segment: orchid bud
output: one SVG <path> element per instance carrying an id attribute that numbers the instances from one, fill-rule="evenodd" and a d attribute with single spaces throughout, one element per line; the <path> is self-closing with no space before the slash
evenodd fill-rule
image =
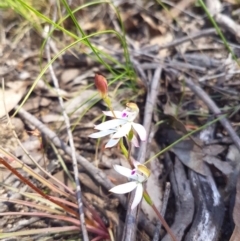
<path id="1" fill-rule="evenodd" d="M 107 81 L 104 76 L 97 74 L 95 74 L 95 85 L 100 94 L 101 94 L 102 98 L 105 98 L 107 96 L 108 90 L 108 85 Z"/>

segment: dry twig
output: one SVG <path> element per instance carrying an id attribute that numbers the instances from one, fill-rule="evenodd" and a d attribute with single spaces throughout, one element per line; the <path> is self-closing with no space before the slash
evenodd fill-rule
<path id="1" fill-rule="evenodd" d="M 56 90 L 59 102 L 66 127 L 67 132 L 69 140 L 69 142 L 71 150 L 71 156 L 72 158 L 74 175 L 76 187 L 76 195 L 78 206 L 79 213 L 80 217 L 81 229 L 84 241 L 89 241 L 89 239 L 85 221 L 83 204 L 82 199 L 82 195 L 78 169 L 76 156 L 76 152 L 72 134 L 70 121 L 68 116 L 64 108 L 64 103 L 59 90 L 59 83 L 52 66 L 52 64 L 49 65 L 49 70 Z M 52 61 L 51 60 L 50 48 L 50 44 L 51 38 L 49 37 L 47 38 L 46 49 L 46 53 L 48 62 Z M 54 18 L 56 18 L 57 9 L 55 4 L 54 11 Z M 55 19 L 52 20 L 55 22 Z"/>

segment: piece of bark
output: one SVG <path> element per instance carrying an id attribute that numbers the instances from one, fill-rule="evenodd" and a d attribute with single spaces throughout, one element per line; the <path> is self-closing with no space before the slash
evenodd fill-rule
<path id="1" fill-rule="evenodd" d="M 174 220 L 174 222 L 171 226 L 171 230 L 175 235 L 178 240 L 182 240 L 183 235 L 185 234 L 186 230 L 191 223 L 193 218 L 194 210 L 194 202 L 190 186 L 190 183 L 186 176 L 186 173 L 185 173 L 183 164 L 176 158 L 175 164 L 173 170 L 170 174 L 170 179 L 173 189 L 174 194 L 176 201 L 176 212 Z M 168 165 L 172 162 L 168 153 L 165 153 L 165 157 L 166 163 L 168 166 L 168 168 L 172 168 Z M 163 241 L 172 241 L 171 237 L 167 234 L 162 240 Z"/>
<path id="2" fill-rule="evenodd" d="M 193 193 L 195 201 L 195 214 L 193 222 L 191 227 L 189 231 L 186 236 L 185 241 L 191 241 L 195 240 L 200 241 L 218 241 L 220 233 L 220 229 L 222 225 L 224 216 L 224 205 L 221 197 L 211 173 L 209 168 L 205 163 L 205 169 L 206 175 L 205 177 L 194 172 L 189 169 L 189 175 L 191 183 Z M 200 136 L 203 141 L 203 136 L 206 141 L 212 140 L 214 131 L 216 125 L 212 125 L 205 129 L 201 131 Z M 205 150 L 206 154 L 211 151 L 211 147 L 209 150 Z M 216 153 L 220 152 L 220 148 L 215 148 L 218 149 Z"/>
<path id="3" fill-rule="evenodd" d="M 192 188 L 196 205 L 195 212 L 196 212 L 194 218 L 192 225 L 184 241 L 191 241 L 195 240 L 200 241 L 217 241 L 219 237 L 221 227 L 223 222 L 224 214 L 224 206 L 222 202 L 221 197 L 218 191 L 214 181 L 212 177 L 208 167 L 206 165 L 206 171 L 210 173 L 205 177 L 202 176 L 190 170 L 189 169 L 189 174 Z"/>

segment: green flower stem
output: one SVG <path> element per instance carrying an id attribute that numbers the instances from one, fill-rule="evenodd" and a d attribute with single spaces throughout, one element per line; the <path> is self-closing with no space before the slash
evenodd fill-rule
<path id="1" fill-rule="evenodd" d="M 103 99 L 106 104 L 107 105 L 109 109 L 112 113 L 115 119 L 117 119 L 117 118 L 113 110 L 111 103 L 111 101 L 108 96 L 104 96 Z"/>
<path id="2" fill-rule="evenodd" d="M 120 147 L 122 152 L 127 159 L 128 159 L 128 151 L 124 145 L 123 140 L 123 138 L 121 138 L 120 141 Z"/>
<path id="3" fill-rule="evenodd" d="M 156 214 L 158 218 L 167 232 L 171 237 L 173 241 L 177 241 L 177 240 L 171 229 L 156 207 L 150 197 L 146 190 L 144 190 L 143 196 L 145 200 L 152 208 Z"/>
<path id="4" fill-rule="evenodd" d="M 132 146 L 130 141 L 128 141 L 128 148 L 129 146 L 128 151 L 128 155 L 127 159 L 128 157 L 128 161 L 133 168 L 133 164 L 131 162 L 131 152 Z"/>

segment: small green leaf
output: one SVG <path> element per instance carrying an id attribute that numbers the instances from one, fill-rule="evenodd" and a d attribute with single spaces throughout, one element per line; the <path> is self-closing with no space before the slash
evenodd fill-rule
<path id="1" fill-rule="evenodd" d="M 131 141 L 133 137 L 134 134 L 132 129 L 131 129 L 128 135 L 128 140 Z"/>
<path id="2" fill-rule="evenodd" d="M 144 191 L 143 196 L 143 197 L 147 203 L 151 206 L 153 206 L 153 202 L 150 197 L 147 193 L 147 192 Z"/>
<path id="3" fill-rule="evenodd" d="M 120 147 L 122 152 L 127 159 L 128 157 L 128 152 L 124 145 L 123 140 L 123 138 L 121 138 L 120 141 Z"/>

